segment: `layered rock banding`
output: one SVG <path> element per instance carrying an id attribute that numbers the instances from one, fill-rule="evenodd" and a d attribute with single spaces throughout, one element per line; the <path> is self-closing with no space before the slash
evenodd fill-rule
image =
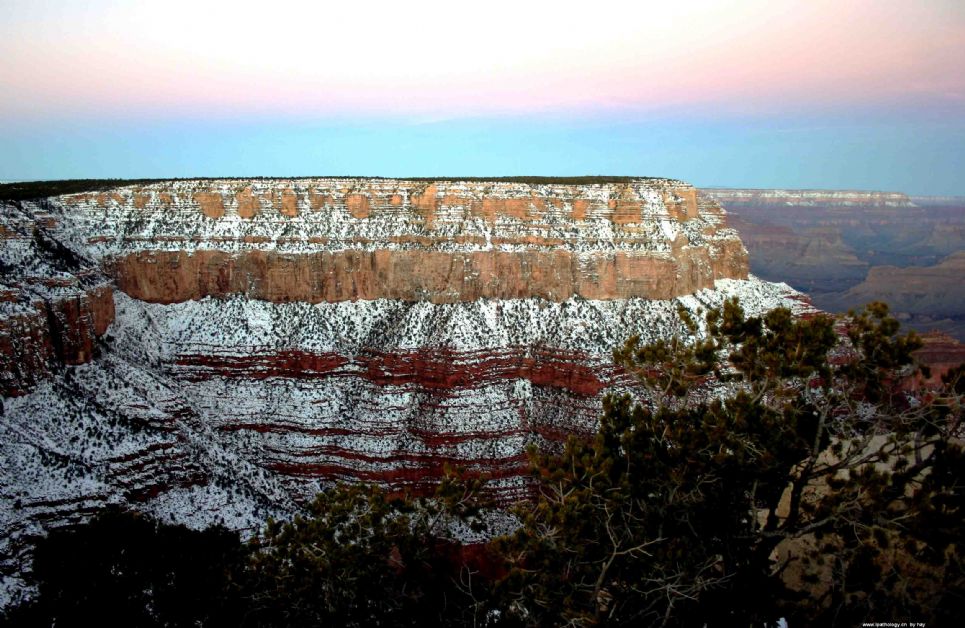
<path id="1" fill-rule="evenodd" d="M 771 207 L 781 205 L 789 207 L 837 207 L 908 208 L 916 206 L 907 194 L 896 192 L 857 190 L 755 189 L 739 188 L 702 188 L 701 192 L 727 206 L 740 207 Z"/>
<path id="2" fill-rule="evenodd" d="M 965 291 L 956 288 L 961 282 L 961 267 L 955 260 L 965 252 L 965 197 L 911 197 L 893 192 L 788 190 L 706 189 L 700 191 L 728 208 L 730 226 L 737 228 L 750 253 L 752 272 L 765 279 L 785 282 L 808 293 L 816 306 L 826 311 L 844 312 L 878 299 L 890 304 L 905 326 L 921 331 L 939 329 L 965 341 Z"/>
<path id="3" fill-rule="evenodd" d="M 88 260 L 60 244 L 49 232 L 57 220 L 39 209 L 28 215 L 18 204 L 5 205 L 0 220 L 0 354 L 0 391 L 5 397 L 25 394 L 37 382 L 64 365 L 75 365 L 88 362 L 94 355 L 96 339 L 104 334 L 114 317 L 113 289 L 109 280 Z"/>
<path id="4" fill-rule="evenodd" d="M 20 203 L 15 210 L 27 224 L 44 224 L 44 236 L 77 256 L 102 295 L 80 319 L 88 321 L 95 346 L 63 357 L 61 364 L 97 358 L 78 367 L 49 366 L 4 392 L 1 544 L 15 561 L 22 538 L 111 502 L 132 501 L 167 518 L 201 525 L 222 520 L 234 527 L 256 526 L 268 513 L 290 513 L 321 488 L 336 480 L 365 479 L 408 490 L 429 491 L 449 464 L 491 476 L 494 495 L 509 501 L 525 488 L 526 447 L 561 441 L 567 434 L 593 430 L 604 392 L 633 385 L 612 363 L 611 350 L 634 332 L 649 340 L 686 332 L 677 309 L 697 312 L 737 295 L 751 314 L 779 305 L 806 308 L 792 289 L 747 278 L 747 254 L 719 206 L 679 181 L 648 179 L 592 184 L 342 179 L 168 181 Z"/>
<path id="5" fill-rule="evenodd" d="M 490 298 L 542 298 L 561 302 L 575 295 L 591 299 L 638 298 L 667 299 L 713 286 L 716 278 L 747 278 L 748 261 L 743 245 L 726 226 L 719 205 L 697 196 L 695 188 L 670 180 L 643 180 L 619 184 L 579 185 L 532 185 L 504 182 L 430 182 L 344 179 L 277 182 L 184 183 L 61 198 L 86 241 L 78 242 L 98 257 L 128 295 L 151 302 L 170 303 L 238 293 L 274 302 L 394 299 L 443 303 Z"/>

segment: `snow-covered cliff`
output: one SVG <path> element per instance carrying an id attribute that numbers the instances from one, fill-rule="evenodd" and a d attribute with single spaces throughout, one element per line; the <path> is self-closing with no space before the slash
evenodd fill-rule
<path id="1" fill-rule="evenodd" d="M 611 350 L 632 333 L 651 339 L 686 333 L 677 308 L 695 313 L 736 295 L 752 314 L 780 305 L 809 309 L 789 287 L 747 277 L 746 253 L 719 207 L 679 181 L 641 179 L 630 183 L 582 185 L 330 179 L 181 181 L 5 205 L 5 243 L 2 278 L 11 296 L 0 311 L 5 377 L 20 384 L 5 390 L 0 427 L 0 568 L 14 585 L 27 539 L 48 527 L 76 520 L 109 503 L 130 503 L 173 520 L 200 525 L 221 521 L 238 528 L 257 526 L 269 513 L 291 513 L 323 486 L 338 479 L 362 479 L 417 491 L 430 490 L 447 463 L 490 475 L 494 492 L 507 501 L 524 491 L 525 449 L 593 429 L 604 392 L 634 386 L 612 363 Z M 110 301 L 110 315 L 93 313 L 88 318 L 92 348 L 77 359 L 47 358 L 29 379 L 13 372 L 31 351 L 12 346 L 25 338 L 10 322 L 30 311 L 44 276 L 69 281 L 65 271 L 39 261 L 69 256 L 77 295 L 95 290 Z M 56 320 L 45 318 L 39 336 L 61 334 Z"/>

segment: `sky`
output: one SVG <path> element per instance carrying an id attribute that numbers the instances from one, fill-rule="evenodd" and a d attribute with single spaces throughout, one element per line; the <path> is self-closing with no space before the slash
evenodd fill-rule
<path id="1" fill-rule="evenodd" d="M 704 186 L 873 189 L 965 196 L 965 2 L 958 0 L 659 1 L 570 3 L 563 0 L 462 3 L 449 1 L 341 2 L 157 0 L 3 0 L 0 52 L 0 180 L 111 177 L 368 175 L 393 176 L 581 175 L 586 174 L 669 176 Z"/>

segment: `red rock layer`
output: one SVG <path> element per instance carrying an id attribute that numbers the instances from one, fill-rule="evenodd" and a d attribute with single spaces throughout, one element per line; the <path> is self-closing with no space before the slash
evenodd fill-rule
<path id="1" fill-rule="evenodd" d="M 560 302 L 576 295 L 591 299 L 653 298 L 667 299 L 714 286 L 716 278 L 746 276 L 745 256 L 727 253 L 713 260 L 706 249 L 694 247 L 671 256 L 619 253 L 586 256 L 565 250 L 549 251 L 481 251 L 459 252 L 393 250 L 316 252 L 298 255 L 259 251 L 236 253 L 215 250 L 185 251 L 144 251 L 112 260 L 105 269 L 116 278 L 118 287 L 132 297 L 149 302 L 172 303 L 212 296 L 221 297 L 238 293 L 273 302 L 303 301 L 312 303 L 351 300 L 393 299 L 445 303 L 486 298 L 507 299 L 537 297 Z M 739 240 L 724 246 L 743 250 Z"/>
<path id="2" fill-rule="evenodd" d="M 353 409 L 341 418 L 332 417 L 324 408 L 332 402 L 325 397 L 313 397 L 265 412 L 263 406 L 240 401 L 231 412 L 212 416 L 209 425 L 221 434 L 247 433 L 249 437 L 231 441 L 246 449 L 243 454 L 280 477 L 296 496 L 312 481 L 369 481 L 419 494 L 431 494 L 449 467 L 464 469 L 470 475 L 484 475 L 492 480 L 489 486 L 491 497 L 508 503 L 521 496 L 528 471 L 527 442 L 560 443 L 574 433 L 590 433 L 596 424 L 603 392 L 612 386 L 633 387 L 632 379 L 608 361 L 571 350 L 507 346 L 469 352 L 437 347 L 389 352 L 366 350 L 354 355 L 298 351 L 257 351 L 235 354 L 178 354 L 168 368 L 189 394 L 204 396 L 206 383 L 215 380 L 215 391 L 232 379 L 245 387 L 255 380 L 268 397 L 289 389 L 286 380 L 314 381 L 297 389 L 304 392 L 323 386 L 337 398 L 347 395 L 366 408 L 360 413 Z M 400 408 L 400 395 L 406 396 L 402 404 L 419 406 L 415 414 Z M 325 417 L 319 420 L 303 418 L 317 413 Z M 521 393 L 518 382 L 526 382 Z"/>
<path id="3" fill-rule="evenodd" d="M 191 381 L 201 381 L 215 376 L 260 379 L 279 377 L 306 379 L 346 376 L 358 377 L 379 386 L 398 386 L 414 384 L 421 390 L 436 392 L 478 388 L 500 380 L 525 379 L 535 385 L 565 390 L 580 396 L 596 396 L 606 385 L 595 361 L 580 353 L 557 350 L 536 350 L 528 353 L 522 347 L 506 347 L 497 351 L 459 352 L 447 349 L 432 348 L 388 353 L 371 351 L 355 356 L 343 356 L 333 353 L 309 353 L 298 351 L 232 356 L 180 354 L 175 362 L 179 376 Z"/>
<path id="4" fill-rule="evenodd" d="M 63 299 L 53 300 L 48 304 L 48 317 L 52 319 L 51 332 L 56 338 L 59 345 L 58 357 L 63 363 L 73 365 L 89 362 L 94 352 L 96 339 L 104 334 L 114 318 L 115 313 L 114 309 L 113 288 L 109 286 L 102 286 L 79 295 Z"/>
<path id="5" fill-rule="evenodd" d="M 23 394 L 39 381 L 45 378 L 59 365 L 73 365 L 85 363 L 92 359 L 97 338 L 103 334 L 114 318 L 113 289 L 107 285 L 70 296 L 33 301 L 35 312 L 0 319 L 0 391 L 5 396 L 18 396 Z"/>

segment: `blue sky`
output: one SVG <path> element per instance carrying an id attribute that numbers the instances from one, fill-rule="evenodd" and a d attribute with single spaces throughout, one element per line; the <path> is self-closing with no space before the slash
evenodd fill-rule
<path id="1" fill-rule="evenodd" d="M 673 3 L 600 1 L 590 10 L 575 11 L 553 2 L 494 0 L 483 9 L 434 0 L 389 4 L 362 0 L 336 4 L 276 0 L 270 8 L 248 0 L 143 0 L 139 2 L 10 0 L 0 27 L 0 180 L 105 177 L 356 175 L 405 176 L 614 174 L 675 177 L 703 186 L 876 189 L 920 194 L 965 195 L 965 8 L 961 0 L 812 0 L 805 2 L 683 0 Z"/>
<path id="2" fill-rule="evenodd" d="M 798 120 L 659 118 L 614 121 L 529 116 L 492 119 L 475 118 L 420 122 L 380 121 L 206 120 L 132 121 L 100 122 L 96 120 L 53 123 L 43 129 L 3 129 L 4 147 L 0 155 L 0 179 L 38 178 L 339 175 L 422 176 L 445 175 L 549 175 L 616 174 L 676 177 L 705 186 L 876 189 L 902 191 L 914 194 L 965 194 L 965 125 L 939 120 L 924 121 L 835 119 L 826 117 Z"/>

